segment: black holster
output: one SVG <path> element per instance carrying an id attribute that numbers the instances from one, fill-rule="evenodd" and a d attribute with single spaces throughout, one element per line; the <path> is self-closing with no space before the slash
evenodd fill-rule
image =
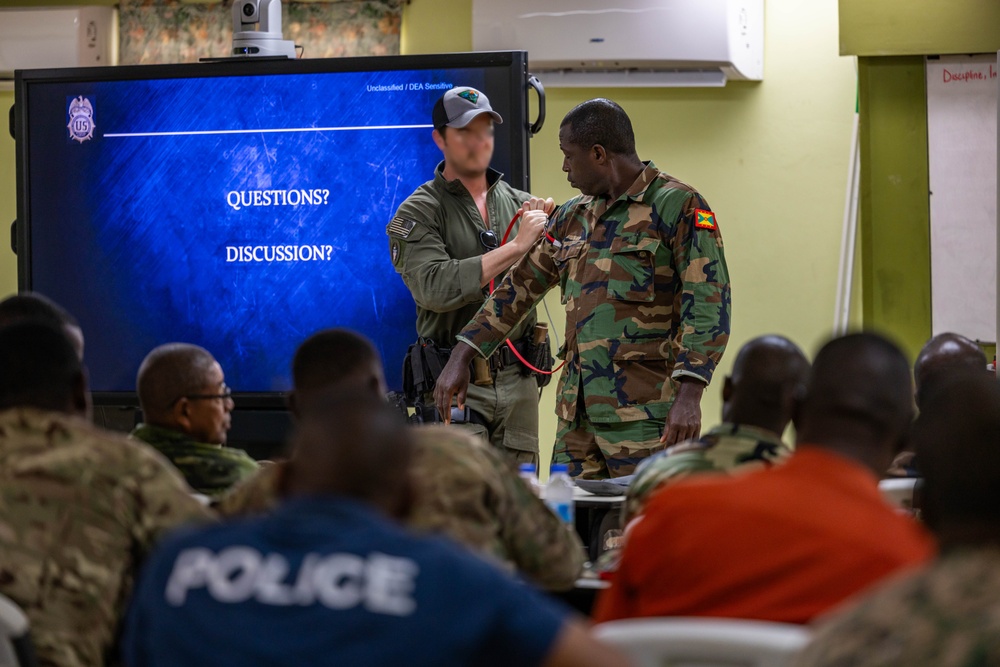
<path id="1" fill-rule="evenodd" d="M 418 338 L 417 342 L 409 346 L 403 365 L 403 392 L 402 397 L 406 406 L 414 408 L 414 413 L 407 418 L 412 423 L 436 423 L 442 420 L 435 406 L 425 404 L 425 400 L 433 392 L 435 384 L 449 358 L 451 352 L 451 348 L 440 348 L 430 339 Z M 480 414 L 466 406 L 461 410 L 453 406 L 450 417 L 452 423 L 475 423 L 488 426 L 487 420 Z"/>
<path id="2" fill-rule="evenodd" d="M 415 344 L 410 345 L 403 363 L 403 394 L 408 405 L 414 407 L 433 391 L 437 379 L 440 375 L 449 357 L 450 350 L 442 350 L 432 340 L 420 337 Z"/>
<path id="3" fill-rule="evenodd" d="M 519 363 L 522 376 L 534 376 L 539 388 L 547 386 L 552 378 L 553 359 L 551 353 L 551 345 L 547 332 L 544 339 L 541 343 L 535 343 L 530 336 L 525 336 L 518 344 L 518 350 L 527 361 L 538 370 L 547 372 L 538 372 L 524 365 Z"/>

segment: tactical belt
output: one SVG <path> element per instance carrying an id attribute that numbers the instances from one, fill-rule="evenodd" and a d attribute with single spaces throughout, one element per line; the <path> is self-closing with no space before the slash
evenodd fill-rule
<path id="1" fill-rule="evenodd" d="M 520 363 L 516 356 L 506 343 L 505 343 L 487 359 L 492 375 L 508 367 L 516 365 Z M 436 348 L 443 356 L 448 357 L 454 348 L 442 348 Z M 530 339 L 523 338 L 514 344 L 520 348 L 524 342 Z M 470 362 L 470 370 L 474 373 L 474 369 L 471 368 L 472 362 Z"/>
<path id="2" fill-rule="evenodd" d="M 406 404 L 415 407 L 428 393 L 432 392 L 437 379 L 440 375 L 453 349 L 437 346 L 431 339 L 419 338 L 408 350 L 403 365 L 403 392 Z M 528 375 L 528 369 L 522 365 L 515 354 L 507 345 L 502 345 L 488 360 L 489 375 L 495 378 L 500 371 L 513 366 L 520 366 L 522 374 Z M 530 337 L 524 337 L 516 343 L 520 351 L 531 350 L 532 343 Z M 477 362 L 482 365 L 482 359 L 472 361 L 469 368 L 474 378 L 477 375 L 473 364 Z M 528 359 L 532 356 L 529 352 Z"/>
<path id="3" fill-rule="evenodd" d="M 488 360 L 490 365 L 491 371 L 495 373 L 500 371 L 508 367 L 519 363 L 519 361 L 513 352 L 507 344 L 503 344 Z"/>

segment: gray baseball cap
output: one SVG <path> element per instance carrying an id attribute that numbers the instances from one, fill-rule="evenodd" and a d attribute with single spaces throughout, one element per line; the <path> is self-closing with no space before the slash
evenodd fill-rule
<path id="1" fill-rule="evenodd" d="M 489 113 L 497 124 L 503 124 L 502 118 L 497 112 L 493 111 L 486 95 L 477 89 L 466 87 L 456 87 L 448 91 L 436 102 L 432 114 L 432 121 L 435 128 L 446 126 L 456 128 L 462 128 L 469 124 L 474 118 L 483 113 Z"/>

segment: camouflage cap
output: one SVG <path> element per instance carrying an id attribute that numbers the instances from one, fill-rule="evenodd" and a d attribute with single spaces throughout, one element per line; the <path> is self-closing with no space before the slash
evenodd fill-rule
<path id="1" fill-rule="evenodd" d="M 489 113 L 497 124 L 503 124 L 502 118 L 497 112 L 493 111 L 486 95 L 482 92 L 470 87 L 456 87 L 448 91 L 436 102 L 432 114 L 432 120 L 435 128 L 447 127 L 462 128 L 469 124 L 474 118 L 483 113 Z"/>

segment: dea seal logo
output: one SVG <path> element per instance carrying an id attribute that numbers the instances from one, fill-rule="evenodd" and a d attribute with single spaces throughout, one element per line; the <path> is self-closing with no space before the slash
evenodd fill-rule
<path id="1" fill-rule="evenodd" d="M 94 122 L 94 109 L 89 99 L 80 96 L 70 101 L 68 110 L 69 120 L 67 127 L 69 131 L 71 139 L 82 143 L 93 138 L 93 131 L 96 126 Z"/>

